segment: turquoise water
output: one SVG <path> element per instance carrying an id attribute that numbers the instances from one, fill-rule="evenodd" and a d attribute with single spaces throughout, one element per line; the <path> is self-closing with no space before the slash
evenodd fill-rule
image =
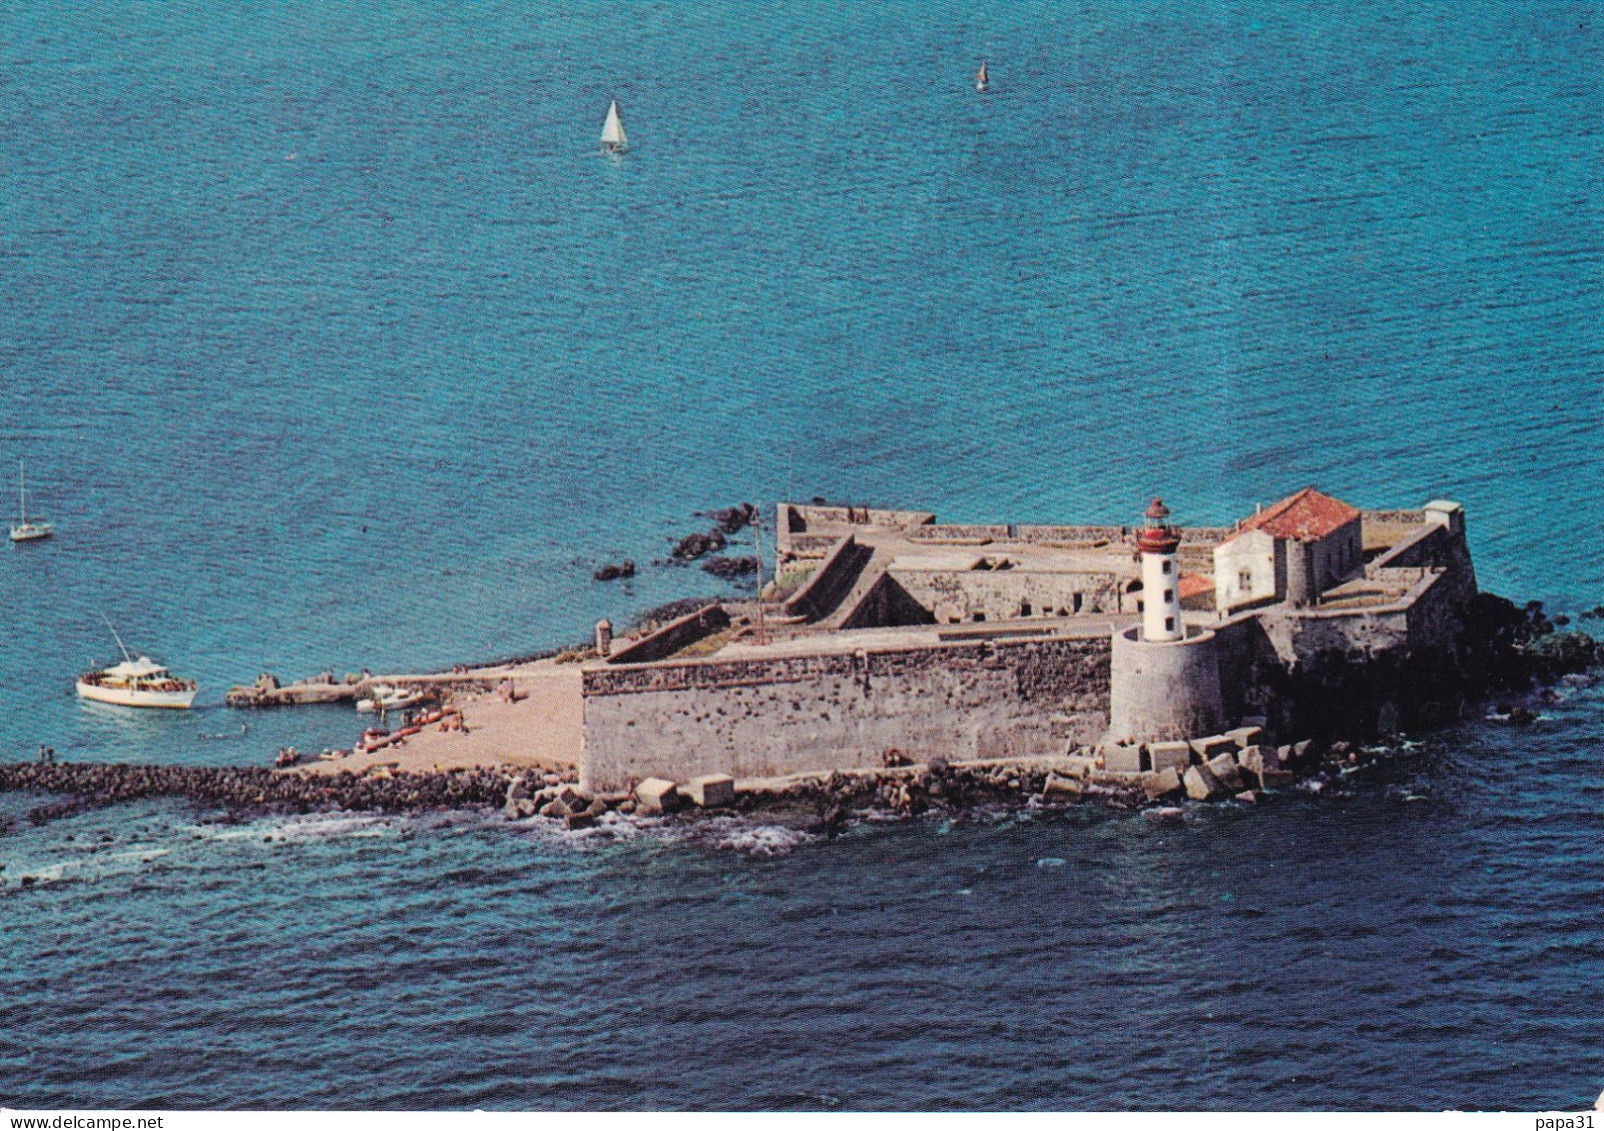
<path id="1" fill-rule="evenodd" d="M 663 600 L 719 587 L 699 572 L 650 568 L 622 587 L 589 579 L 603 560 L 658 558 L 707 506 L 819 494 L 935 509 L 950 520 L 1124 521 L 1161 492 L 1183 521 L 1224 522 L 1310 482 L 1362 506 L 1462 500 L 1483 587 L 1571 612 L 1604 600 L 1599 556 L 1601 27 L 1592 6 L 1328 4 L 1306 14 L 1229 4 L 821 4 L 346 6 L 316 3 L 116 6 L 45 2 L 0 11 L 0 475 L 26 455 L 36 509 L 60 527 L 54 541 L 0 552 L 0 752 L 26 758 L 44 741 L 69 758 L 261 762 L 279 745 L 349 742 L 347 712 L 242 715 L 220 708 L 222 690 L 260 672 L 432 667 L 550 647 Z M 463 1105 L 478 1086 L 369 1065 L 364 1084 L 303 1091 L 305 1040 L 373 1040 L 324 1023 L 397 1000 L 416 1048 L 490 1063 L 486 1104 L 814 1106 L 822 1093 L 707 1071 L 707 1089 L 671 1098 L 621 1085 L 605 1066 L 650 1035 L 664 1071 L 684 1071 L 698 1027 L 605 1026 L 560 1048 L 531 1014 L 481 1024 L 525 978 L 614 987 L 654 949 L 631 910 L 730 873 L 803 908 L 836 876 L 875 872 L 886 938 L 924 921 L 923 830 L 873 830 L 766 861 L 692 844 L 651 847 L 667 891 L 640 896 L 638 848 L 588 855 L 526 835 L 413 829 L 244 860 L 184 831 L 199 815 L 89 817 L 161 856 L 127 874 L 7 895 L 13 1010 L 77 1001 L 93 1021 L 45 1043 L 63 1067 L 45 1072 L 16 1039 L 0 1061 L 6 1092 L 39 1101 Z M 1601 956 L 1547 900 L 1573 898 L 1499 872 L 1509 858 L 1596 872 L 1593 768 L 1583 760 L 1549 784 L 1418 812 L 1366 794 L 1356 828 L 1389 845 L 1428 829 L 1445 854 L 1483 844 L 1494 873 L 1459 872 L 1472 974 L 1421 951 L 1416 1018 L 1333 1022 L 1332 1046 L 1365 1045 L 1364 1078 L 1302 1090 L 1314 1061 L 1262 1036 L 1284 1004 L 1249 996 L 1222 1028 L 1181 1024 L 1197 998 L 1136 999 L 1125 1063 L 1213 1065 L 1202 1091 L 1139 1093 L 1105 1073 L 1057 1091 L 986 1092 L 995 1057 L 1028 1058 L 1121 1010 L 1118 988 L 1080 998 L 1038 967 L 1054 946 L 1095 954 L 1106 940 L 1096 919 L 951 922 L 936 929 L 952 1006 L 995 1016 L 971 1045 L 925 1044 L 897 1002 L 862 982 L 787 979 L 753 955 L 722 1008 L 753 1024 L 757 990 L 780 992 L 807 1019 L 846 993 L 865 1019 L 854 1073 L 794 1035 L 772 1061 L 854 1106 L 1423 1106 L 1575 1103 L 1601 1082 L 1578 1032 Z M 102 610 L 138 645 L 203 682 L 201 712 L 161 720 L 93 710 L 73 700 L 71 677 L 114 654 Z M 1531 768 L 1597 740 L 1598 701 L 1584 697 L 1529 739 L 1476 728 L 1444 740 L 1448 764 Z M 160 983 L 236 992 L 214 1018 L 106 993 L 48 970 L 119 971 L 127 948 L 89 927 L 110 917 L 151 925 L 135 949 Z M 1284 873 L 1266 914 L 1414 929 L 1442 895 L 1429 857 L 1414 904 L 1331 879 L 1318 915 Z M 961 858 L 1004 869 L 1039 858 L 1131 860 L 1073 822 L 963 830 Z M 1302 808 L 1198 821 L 1199 854 L 1236 891 L 1237 837 L 1295 838 Z M 1472 1009 L 1499 976 L 1506 919 L 1528 928 L 1532 976 L 1556 998 Z M 446 1006 L 429 963 L 400 962 L 416 900 L 430 902 L 460 966 Z M 501 921 L 565 882 L 587 891 L 585 910 L 552 920 L 573 954 Z M 672 937 L 677 970 L 715 963 L 734 912 L 716 900 Z M 1542 1011 L 1565 1070 L 1496 1054 L 1494 1027 Z M 1331 1017 L 1370 984 L 1339 960 L 1314 978 L 1300 1015 Z M 1160 898 L 1142 927 L 1230 948 L 1222 922 Z M 1481 1068 L 1420 1073 L 1416 1027 L 1436 1024 Z M 67 852 L 71 823 L 0 836 L 0 860 Z M 263 1011 L 227 1069 L 201 1056 L 237 1008 Z M 807 936 L 835 963 L 882 958 L 862 927 Z M 1482 814 L 1509 805 L 1509 822 L 1552 830 L 1569 857 L 1505 833 L 1481 842 Z M 1003 992 L 1000 970 L 1022 955 L 1031 986 L 1060 985 L 1053 1013 Z M 619 99 L 635 150 L 616 162 L 594 152 L 609 99 Z M 399 974 L 331 979 L 328 955 L 353 949 Z M 511 876 L 487 889 L 433 880 L 488 860 Z M 279 895 L 245 926 L 222 927 L 268 877 Z M 310 961 L 282 970 L 270 939 L 290 937 Z M 90 1079 L 72 1048 L 128 1067 Z M 240 964 L 207 965 L 190 938 L 208 938 Z M 943 1084 L 906 1071 L 905 1057 L 947 1065 Z M 1332 874 L 1402 866 L 1378 850 Z M 542 1009 L 571 1029 L 577 1009 L 534 994 Z M 1334 818 L 1327 849 L 1348 857 L 1352 835 Z M 478 979 L 519 956 L 518 980 Z M 994 89 L 971 89 L 982 56 Z"/>

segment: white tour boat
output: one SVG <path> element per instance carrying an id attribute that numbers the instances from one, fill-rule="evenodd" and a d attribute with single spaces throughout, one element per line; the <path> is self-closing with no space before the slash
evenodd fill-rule
<path id="1" fill-rule="evenodd" d="M 165 667 L 142 655 L 137 658 L 130 656 L 120 637 L 112 630 L 124 657 L 124 661 L 102 670 L 86 673 L 76 681 L 76 691 L 81 698 L 128 707 L 186 709 L 191 707 L 198 690 L 197 682 L 176 677 Z"/>
<path id="2" fill-rule="evenodd" d="M 10 537 L 13 542 L 25 542 L 49 538 L 53 533 L 53 524 L 41 521 L 30 521 L 27 514 L 25 478 L 25 467 L 23 461 L 19 460 L 19 485 L 20 523 L 10 527 Z"/>

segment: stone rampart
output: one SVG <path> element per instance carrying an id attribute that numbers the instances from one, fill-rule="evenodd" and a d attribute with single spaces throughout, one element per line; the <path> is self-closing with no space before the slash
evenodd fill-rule
<path id="1" fill-rule="evenodd" d="M 719 605 L 711 604 L 701 609 L 671 621 L 656 631 L 622 647 L 616 647 L 608 661 L 612 664 L 635 664 L 656 662 L 667 658 L 707 636 L 730 627 L 731 621 L 727 612 Z"/>
<path id="2" fill-rule="evenodd" d="M 937 755 L 957 759 L 1060 753 L 1070 744 L 1097 742 L 1106 726 L 1109 682 L 1109 640 L 1096 638 L 946 643 L 913 648 L 736 661 L 712 659 L 628 669 L 597 667 L 584 671 L 584 745 L 580 780 L 590 789 L 611 790 L 652 775 L 681 780 L 707 773 L 728 773 L 740 778 L 880 766 L 884 751 L 895 748 L 920 761 Z"/>
<path id="3" fill-rule="evenodd" d="M 872 549 L 857 543 L 855 536 L 848 534 L 831 549 L 801 588 L 783 603 L 783 610 L 788 615 L 817 620 L 827 616 L 850 590 L 872 553 Z"/>
<path id="4" fill-rule="evenodd" d="M 1128 580 L 1112 573 L 1052 571 L 1017 568 L 1005 570 L 957 570 L 893 569 L 892 575 L 911 598 L 931 611 L 937 624 L 1028 617 L 1120 612 L 1120 588 Z"/>

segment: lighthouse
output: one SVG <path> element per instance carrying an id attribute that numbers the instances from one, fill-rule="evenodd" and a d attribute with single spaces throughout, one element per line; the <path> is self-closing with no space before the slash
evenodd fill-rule
<path id="1" fill-rule="evenodd" d="M 1180 603 L 1176 556 L 1180 539 L 1176 528 L 1169 523 L 1170 510 L 1156 497 L 1145 513 L 1146 523 L 1136 539 L 1141 559 L 1143 602 L 1143 638 L 1151 642 L 1178 641 L 1184 637 Z"/>

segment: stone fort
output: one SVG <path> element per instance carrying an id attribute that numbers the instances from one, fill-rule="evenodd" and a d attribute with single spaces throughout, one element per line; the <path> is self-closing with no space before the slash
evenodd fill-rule
<path id="1" fill-rule="evenodd" d="M 1060 755 L 1080 747 L 1143 744 L 1208 735 L 1250 717 L 1283 734 L 1390 730 L 1448 687 L 1475 581 L 1460 505 L 1438 500 L 1414 510 L 1360 510 L 1309 487 L 1228 527 L 1177 526 L 1157 499 L 1137 526 L 949 525 L 924 512 L 785 503 L 777 507 L 774 581 L 761 600 L 712 604 L 634 638 L 613 640 L 608 622 L 598 625 L 596 657 L 583 665 L 581 785 L 599 791 L 622 790 L 645 778 L 728 774 L 740 779 L 880 767 L 892 753 L 916 761 Z"/>

